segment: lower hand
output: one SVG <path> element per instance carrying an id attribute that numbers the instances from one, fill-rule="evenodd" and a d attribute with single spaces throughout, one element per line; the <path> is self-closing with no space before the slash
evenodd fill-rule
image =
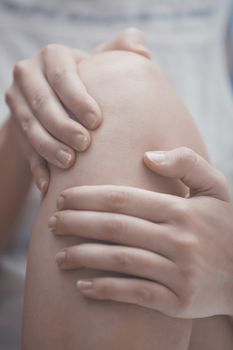
<path id="1" fill-rule="evenodd" d="M 64 190 L 58 200 L 58 212 L 50 219 L 49 226 L 56 235 L 75 235 L 102 241 L 98 243 L 86 243 L 66 248 L 57 254 L 56 258 L 60 268 L 66 270 L 84 268 L 124 273 L 133 277 L 104 277 L 78 282 L 79 291 L 89 298 L 111 300 L 135 304 L 159 311 L 171 317 L 193 318 L 206 317 L 218 314 L 233 314 L 233 227 L 232 222 L 233 208 L 229 198 L 229 191 L 225 178 L 205 160 L 189 149 L 181 148 L 172 151 L 162 152 L 149 152 L 144 159 L 147 166 L 158 174 L 179 179 L 190 188 L 190 198 L 183 198 L 134 188 L 118 186 L 83 186 Z M 103 241 L 114 243 L 114 245 L 103 244 Z"/>

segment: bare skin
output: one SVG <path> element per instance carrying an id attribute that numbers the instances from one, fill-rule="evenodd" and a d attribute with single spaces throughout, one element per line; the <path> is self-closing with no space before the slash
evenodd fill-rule
<path id="1" fill-rule="evenodd" d="M 91 277 L 102 276 L 114 274 L 85 269 L 81 271 L 61 272 L 55 262 L 54 256 L 60 249 L 73 244 L 83 243 L 83 239 L 75 238 L 53 237 L 48 228 L 48 219 L 54 212 L 56 205 L 56 197 L 62 190 L 75 185 L 87 185 L 110 184 L 131 186 L 183 196 L 186 190 L 179 182 L 156 176 L 143 166 L 141 155 L 148 149 L 168 149 L 186 145 L 205 157 L 206 153 L 200 137 L 189 115 L 157 68 L 143 58 L 133 54 L 116 52 L 101 54 L 82 62 L 79 66 L 80 75 L 87 89 L 100 106 L 105 122 L 95 133 L 92 145 L 86 153 L 79 156 L 73 168 L 65 172 L 51 167 L 51 184 L 47 195 L 44 200 L 36 222 L 31 243 L 28 265 L 24 313 L 23 350 L 32 349 L 91 349 L 163 349 L 186 350 L 189 344 L 192 325 L 192 321 L 171 318 L 154 311 L 136 306 L 106 301 L 94 301 L 84 298 L 75 288 L 76 280 Z M 113 195 L 109 200 L 109 205 L 117 205 L 117 199 Z M 223 321 L 219 319 L 218 328 L 225 326 Z"/>
<path id="2" fill-rule="evenodd" d="M 183 195 L 183 189 L 178 183 L 153 176 L 141 163 L 140 156 L 145 149 L 158 147 L 168 148 L 180 144 L 180 136 L 187 134 L 183 131 L 176 135 L 168 129 L 166 138 L 162 133 L 173 119 L 185 114 L 181 119 L 182 129 L 194 128 L 181 105 L 174 116 L 172 105 L 177 103 L 176 99 L 170 102 L 171 109 L 165 112 L 153 102 L 156 94 L 165 102 L 169 90 L 159 78 L 160 73 L 143 58 L 132 54 L 112 53 L 98 56 L 80 65 L 80 74 L 88 90 L 101 107 L 105 122 L 95 133 L 92 146 L 84 155 L 79 155 L 77 162 L 72 169 L 64 173 L 55 168 L 51 168 L 51 182 L 49 191 L 43 203 L 34 229 L 29 256 L 24 313 L 23 349 L 37 348 L 50 349 L 89 349 L 129 348 L 139 349 L 143 348 L 152 349 L 158 346 L 162 349 L 169 349 L 176 344 L 177 350 L 186 349 L 189 341 L 191 329 L 191 321 L 178 320 L 166 317 L 156 312 L 129 305 L 86 301 L 77 291 L 75 285 L 77 278 L 95 276 L 96 272 L 91 269 L 80 272 L 60 273 L 53 256 L 62 248 L 73 243 L 83 242 L 81 239 L 61 239 L 53 237 L 48 228 L 48 218 L 54 212 L 57 196 L 61 190 L 74 185 L 97 184 L 120 184 L 136 186 L 147 189 Z M 193 139 L 189 137 L 184 141 L 200 152 L 205 153 L 198 134 L 194 132 Z M 130 159 L 130 168 L 128 164 L 132 146 L 135 152 Z M 131 129 L 132 124 L 138 133 L 132 134 Z M 160 93 L 161 88 L 168 89 L 167 93 Z M 95 171 L 90 171 L 90 164 Z M 98 273 L 101 277 L 105 273 Z M 161 118 L 156 117 L 160 114 Z"/>
<path id="3" fill-rule="evenodd" d="M 31 184 L 32 179 L 28 163 L 24 155 L 19 146 L 14 121 L 8 120 L 0 130 L 0 163 L 2 166 L 3 171 L 0 172 L 0 191 L 1 195 L 0 208 L 0 253 L 4 250 L 12 237 L 11 232 L 17 220 Z"/>
<path id="4" fill-rule="evenodd" d="M 10 109 L 12 117 L 15 121 L 22 136 L 21 141 L 24 145 L 24 153 L 29 162 L 36 185 L 43 194 L 47 191 L 49 183 L 49 174 L 47 162 L 59 168 L 66 169 L 70 168 L 74 163 L 76 151 L 82 152 L 88 148 L 91 142 L 89 130 L 97 128 L 101 123 L 102 118 L 100 110 L 96 102 L 88 93 L 77 72 L 77 64 L 89 56 L 87 52 L 57 44 L 51 44 L 41 50 L 39 54 L 32 58 L 18 62 L 13 68 L 13 80 L 5 95 L 5 99 Z M 94 52 L 102 52 L 120 50 L 133 52 L 149 59 L 151 55 L 145 45 L 145 40 L 141 31 L 135 28 L 127 28 L 111 40 L 102 44 L 95 48 Z M 74 121 L 68 117 L 68 113 L 72 113 Z"/>

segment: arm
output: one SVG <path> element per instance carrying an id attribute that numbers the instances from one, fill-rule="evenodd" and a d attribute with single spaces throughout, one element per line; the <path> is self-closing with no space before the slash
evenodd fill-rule
<path id="1" fill-rule="evenodd" d="M 0 206 L 0 250 L 2 251 L 7 244 L 10 238 L 10 232 L 18 217 L 31 184 L 31 179 L 30 170 L 25 157 L 24 156 L 18 141 L 14 123 L 11 119 L 8 119 L 1 129 L 0 132 L 0 162 L 1 166 L 0 179 L 0 191 L 1 195 Z"/>
<path id="2" fill-rule="evenodd" d="M 85 300 L 77 291 L 75 287 L 77 279 L 106 275 L 106 273 L 88 269 L 76 272 L 62 273 L 56 265 L 54 256 L 60 249 L 72 244 L 84 242 L 80 239 L 54 237 L 48 230 L 48 220 L 55 210 L 57 195 L 65 188 L 76 185 L 106 184 L 127 185 L 151 190 L 179 195 L 184 195 L 184 187 L 177 181 L 154 176 L 142 165 L 141 154 L 148 149 L 168 149 L 185 144 L 205 156 L 205 151 L 199 135 L 190 117 L 159 70 L 148 61 L 134 54 L 118 52 L 97 55 L 79 65 L 80 76 L 90 92 L 102 109 L 104 123 L 95 133 L 91 148 L 84 154 L 79 155 L 74 167 L 65 173 L 53 168 L 51 170 L 51 184 L 40 211 L 34 229 L 29 254 L 24 312 L 23 349 L 74 349 L 138 349 L 171 349 L 186 350 L 190 339 L 191 320 L 179 320 L 164 316 L 156 311 L 148 310 L 133 305 L 119 304 L 110 301 L 106 302 Z M 121 205 L 121 199 L 113 194 L 106 199 L 111 207 Z"/>

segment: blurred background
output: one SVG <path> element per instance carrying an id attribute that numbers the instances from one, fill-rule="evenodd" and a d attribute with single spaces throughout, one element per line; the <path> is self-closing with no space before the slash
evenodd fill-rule
<path id="1" fill-rule="evenodd" d="M 44 2 L 37 0 L 0 0 L 0 126 L 7 117 L 8 111 L 4 101 L 4 92 L 11 82 L 12 70 L 16 62 L 36 55 L 40 49 L 50 43 L 60 43 L 85 50 L 89 50 L 100 43 L 109 39 L 128 26 L 135 26 L 143 30 L 153 57 L 162 67 L 189 109 L 200 129 L 207 146 L 212 161 L 228 178 L 233 190 L 233 104 L 232 100 L 233 72 L 233 12 L 230 0 L 120 0 L 112 3 L 106 0 L 48 0 Z M 40 201 L 39 193 L 33 186 L 14 230 L 14 238 L 6 252 L 0 256 L 0 350 L 15 350 L 20 348 L 20 337 L 23 295 L 27 251 L 33 223 Z"/>

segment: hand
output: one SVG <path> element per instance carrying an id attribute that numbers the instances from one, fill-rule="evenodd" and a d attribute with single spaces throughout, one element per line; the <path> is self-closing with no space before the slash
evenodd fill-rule
<path id="1" fill-rule="evenodd" d="M 46 47 L 34 58 L 17 63 L 14 68 L 14 77 L 12 85 L 6 93 L 6 101 L 10 109 L 12 116 L 16 121 L 25 137 L 28 151 L 26 152 L 30 162 L 34 177 L 42 192 L 47 191 L 49 180 L 49 172 L 45 160 L 58 167 L 66 169 L 73 165 L 75 158 L 75 151 L 81 152 L 87 149 L 90 144 L 90 135 L 87 129 L 93 130 L 101 124 L 101 111 L 96 102 L 88 93 L 78 74 L 77 64 L 90 55 L 82 51 L 60 45 L 53 44 Z M 149 58 L 149 51 L 145 48 L 143 34 L 137 29 L 129 28 L 108 43 L 102 44 L 95 52 L 114 50 L 126 50 L 135 52 Z"/>
<path id="2" fill-rule="evenodd" d="M 185 198 L 134 188 L 118 186 L 84 186 L 68 189 L 62 192 L 58 199 L 58 212 L 50 219 L 49 226 L 56 235 L 75 235 L 102 241 L 98 243 L 86 243 L 66 248 L 57 254 L 56 258 L 60 267 L 65 270 L 83 268 L 119 272 L 133 276 L 130 278 L 104 277 L 78 282 L 79 290 L 89 298 L 110 300 L 131 303 L 157 310 L 171 317 L 192 318 L 206 317 L 217 314 L 233 314 L 233 229 L 232 225 L 233 209 L 229 201 L 229 192 L 225 177 L 191 149 L 180 148 L 166 152 L 148 152 L 144 158 L 145 164 L 153 171 L 161 175 L 180 179 L 190 190 L 190 198 Z M 103 241 L 114 243 L 114 245 L 104 244 Z"/>

